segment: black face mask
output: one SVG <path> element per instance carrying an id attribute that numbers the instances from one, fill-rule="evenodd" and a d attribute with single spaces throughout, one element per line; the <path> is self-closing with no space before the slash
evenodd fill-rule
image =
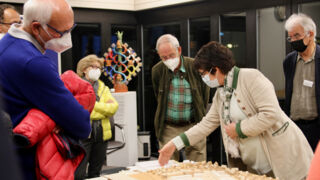
<path id="1" fill-rule="evenodd" d="M 304 44 L 303 39 L 299 39 L 301 40 L 298 40 L 290 42 L 291 45 L 293 49 L 299 52 L 304 52 L 306 50 L 307 46 Z"/>

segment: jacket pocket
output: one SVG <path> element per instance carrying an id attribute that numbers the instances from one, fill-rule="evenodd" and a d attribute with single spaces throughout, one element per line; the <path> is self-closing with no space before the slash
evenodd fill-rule
<path id="1" fill-rule="evenodd" d="M 162 95 L 163 97 L 164 91 L 165 90 L 161 89 L 158 91 L 157 100 L 157 102 L 160 103 L 162 98 L 163 98 Z"/>
<path id="2" fill-rule="evenodd" d="M 272 136 L 278 136 L 284 133 L 287 129 L 289 125 L 289 122 L 285 122 L 280 128 L 272 133 Z"/>

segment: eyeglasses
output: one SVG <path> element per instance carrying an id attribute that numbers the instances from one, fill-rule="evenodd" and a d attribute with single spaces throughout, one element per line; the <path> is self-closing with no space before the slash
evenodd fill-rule
<path id="1" fill-rule="evenodd" d="M 16 22 L 18 21 L 14 21 L 14 22 L 7 23 L 3 22 L 0 22 L 0 24 L 7 25 L 11 26 L 11 25 L 16 23 L 17 24 L 22 24 L 22 21 Z"/>
<path id="2" fill-rule="evenodd" d="M 101 69 L 99 70 L 103 69 L 99 66 L 91 65 L 88 67 L 90 67 L 94 69 Z"/>
<path id="3" fill-rule="evenodd" d="M 48 24 L 46 24 L 49 28 L 53 30 L 60 35 L 61 38 L 64 34 L 71 32 L 74 28 L 75 28 L 77 24 L 74 24 L 70 29 L 63 32 L 60 31 L 56 29 Z"/>
<path id="4" fill-rule="evenodd" d="M 303 39 L 305 36 L 306 35 L 302 36 L 301 34 L 298 33 L 294 34 L 291 38 L 290 35 L 287 39 L 288 42 L 291 42 L 297 40 Z"/>
<path id="5" fill-rule="evenodd" d="M 160 56 L 160 59 L 163 60 L 172 59 L 176 57 L 176 54 L 174 53 L 170 54 L 168 55 L 170 56 Z"/>
<path id="6" fill-rule="evenodd" d="M 203 77 L 206 73 L 205 72 L 207 71 L 202 71 L 204 72 L 199 72 L 200 76 Z M 209 71 L 209 75 L 211 73 L 212 69 L 212 67 Z"/>

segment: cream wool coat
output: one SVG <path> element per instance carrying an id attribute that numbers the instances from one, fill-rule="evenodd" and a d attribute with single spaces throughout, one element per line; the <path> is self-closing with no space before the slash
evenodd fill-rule
<path id="1" fill-rule="evenodd" d="M 241 129 L 244 134 L 248 136 L 259 136 L 262 145 L 269 162 L 276 177 L 280 178 L 280 180 L 301 180 L 302 178 L 307 176 L 313 153 L 311 148 L 301 130 L 297 127 L 293 121 L 289 119 L 279 106 L 273 85 L 262 73 L 255 69 L 240 69 L 237 87 L 234 94 L 239 106 L 248 118 L 241 121 Z M 222 117 L 222 100 L 219 92 L 224 89 L 219 88 L 214 96 L 211 108 L 204 118 L 196 125 L 185 132 L 191 146 L 192 145 L 204 138 L 221 125 L 221 130 L 225 148 L 227 148 L 225 143 L 227 134 L 224 129 L 224 123 Z M 229 159 L 227 164 L 232 164 Z M 289 125 L 285 129 L 285 123 Z"/>

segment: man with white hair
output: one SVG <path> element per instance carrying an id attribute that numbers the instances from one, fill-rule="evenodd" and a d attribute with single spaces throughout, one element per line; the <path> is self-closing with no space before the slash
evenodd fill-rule
<path id="1" fill-rule="evenodd" d="M 288 40 L 294 50 L 294 51 L 287 55 L 283 63 L 285 78 L 285 91 L 286 95 L 285 104 L 285 111 L 290 118 L 300 127 L 314 151 L 320 138 L 320 121 L 319 117 L 320 109 L 320 46 L 316 44 L 315 40 L 316 34 L 316 26 L 313 20 L 305 14 L 300 13 L 298 14 L 294 14 L 289 17 L 285 24 L 285 28 L 288 33 Z"/>
<path id="2" fill-rule="evenodd" d="M 39 109 L 51 118 L 60 127 L 59 130 L 76 139 L 82 139 L 87 138 L 91 130 L 90 123 L 90 115 L 88 111 L 83 108 L 66 88 L 61 80 L 53 62 L 49 58 L 44 55 L 46 49 L 50 49 L 56 52 L 62 52 L 68 49 L 72 46 L 71 37 L 71 31 L 74 26 L 74 15 L 71 7 L 66 0 L 29 0 L 24 5 L 24 9 L 23 13 L 24 17 L 23 25 L 16 24 L 12 25 L 5 37 L 0 42 L 0 85 L 3 91 L 1 95 L 4 101 L 6 107 L 5 109 L 11 117 L 13 127 L 17 126 L 26 115 L 30 109 L 35 108 Z M 27 149 L 17 149 L 20 160 L 20 164 L 24 174 L 24 179 L 35 179 L 35 146 Z"/>
<path id="3" fill-rule="evenodd" d="M 206 108 L 209 97 L 209 88 L 205 85 L 201 79 L 201 77 L 194 67 L 192 58 L 182 56 L 182 51 L 177 38 L 169 34 L 164 34 L 157 40 L 156 49 L 161 60 L 161 61 L 152 67 L 152 80 L 154 92 L 158 103 L 154 121 L 156 136 L 157 136 L 160 148 L 173 138 L 181 134 L 185 131 L 199 122 L 206 113 Z M 206 138 L 193 146 L 190 146 L 185 149 L 185 154 L 187 159 L 195 161 L 206 161 Z M 177 160 L 182 159 L 177 151 L 173 154 L 173 159 Z"/>

